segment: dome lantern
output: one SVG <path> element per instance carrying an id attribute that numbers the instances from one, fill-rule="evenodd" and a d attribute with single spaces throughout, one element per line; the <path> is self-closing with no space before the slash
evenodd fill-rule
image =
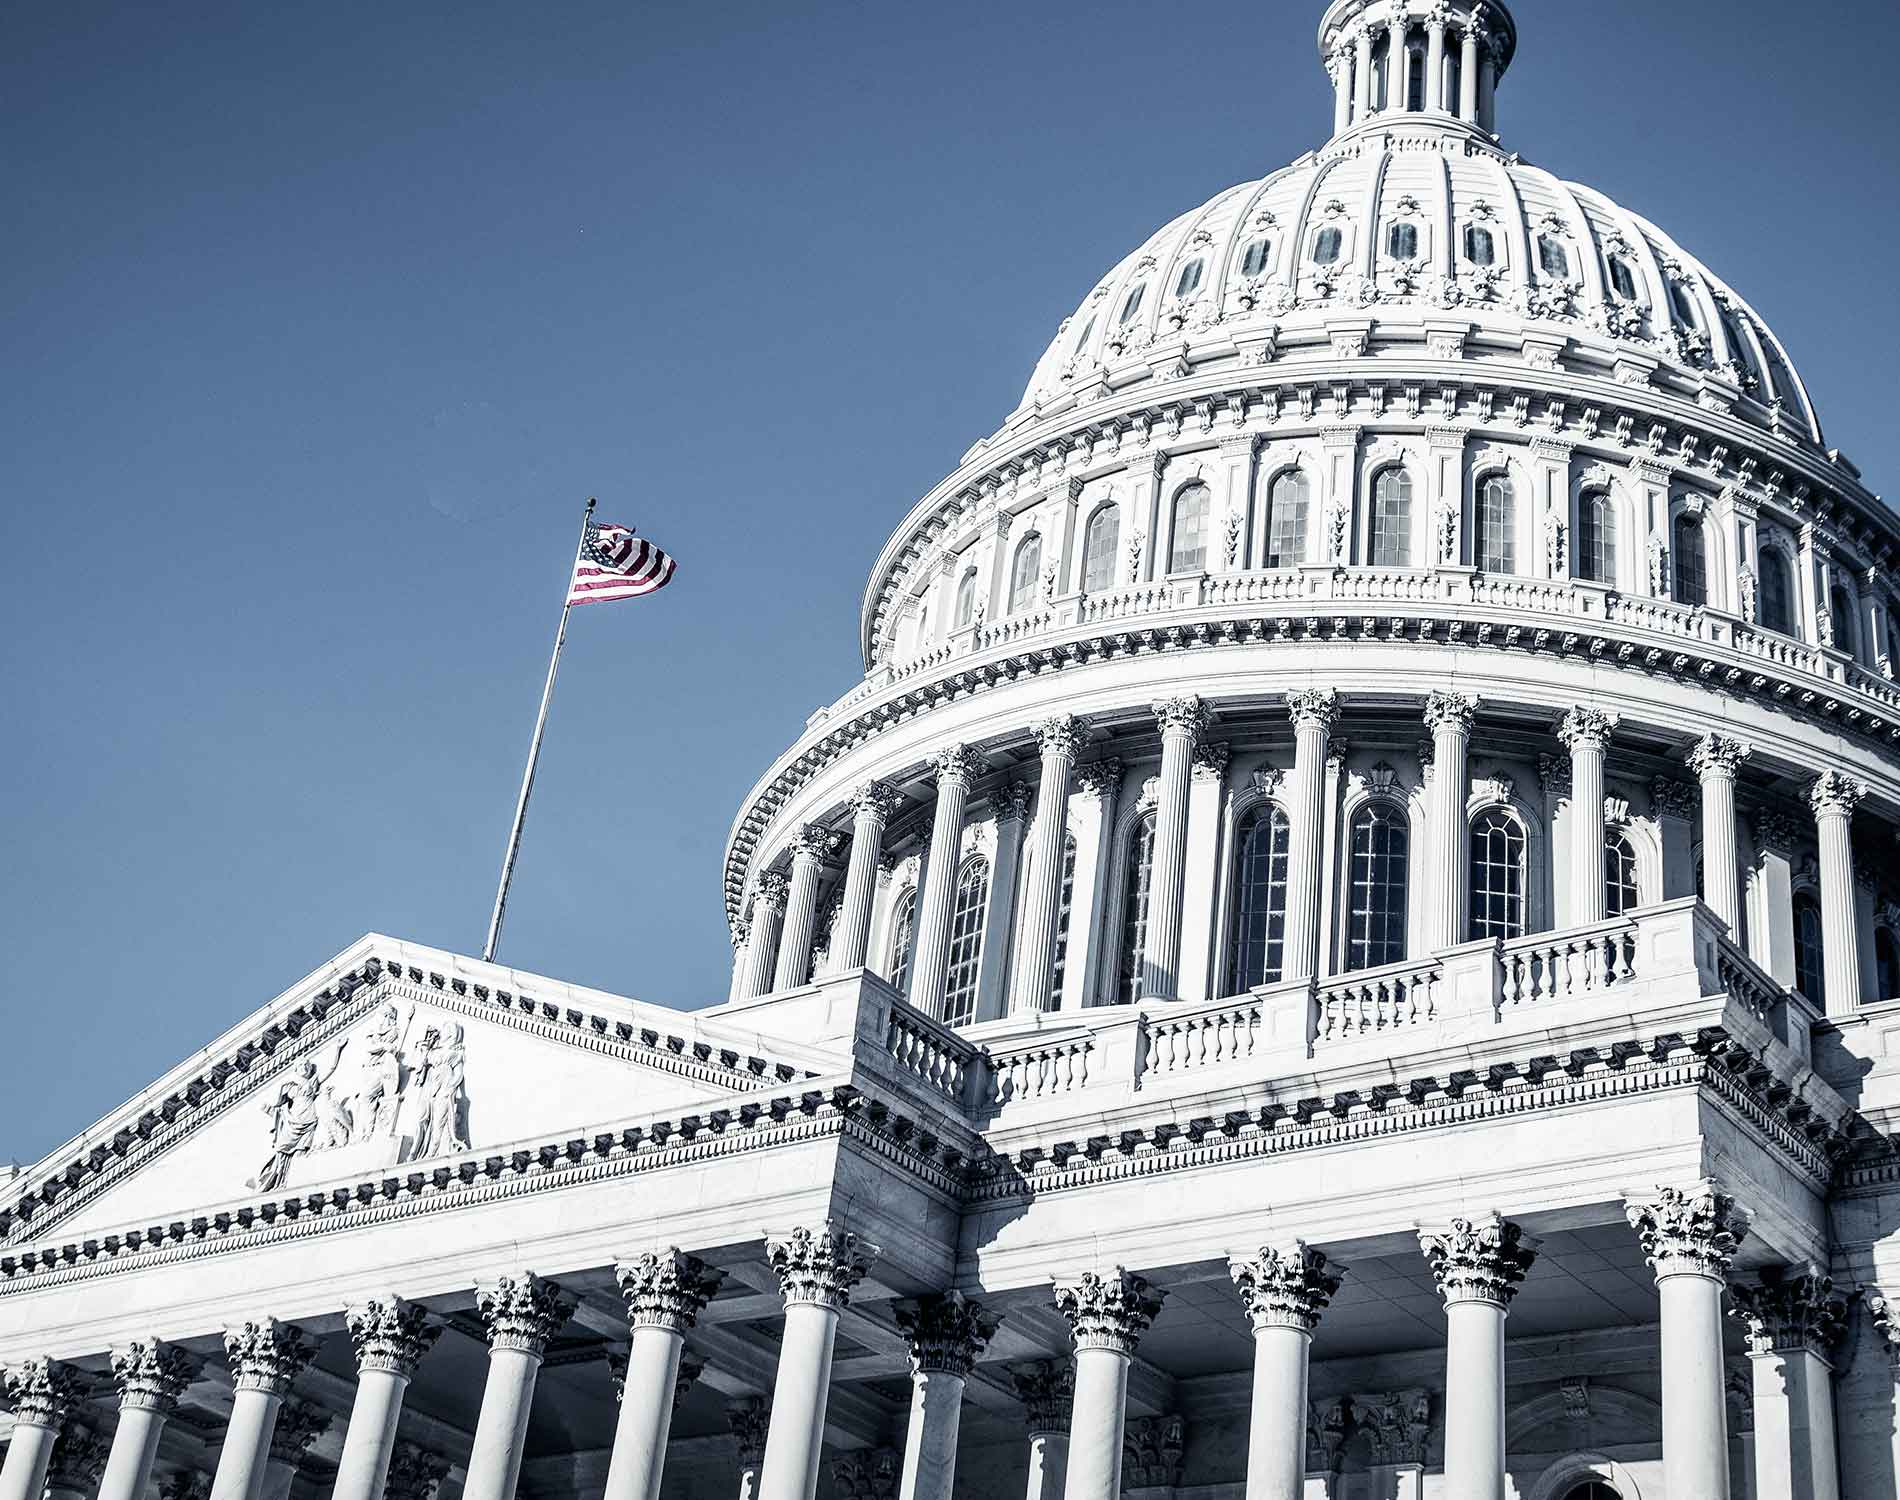
<path id="1" fill-rule="evenodd" d="M 1495 88 L 1514 53 L 1517 32 L 1509 11 L 1495 0 L 1438 0 L 1431 5 L 1415 0 L 1334 0 L 1323 15 L 1318 36 L 1320 54 L 1335 90 L 1334 137 L 1373 121 L 1389 125 L 1393 115 L 1406 114 L 1425 120 L 1457 123 L 1489 135 L 1495 132 Z"/>

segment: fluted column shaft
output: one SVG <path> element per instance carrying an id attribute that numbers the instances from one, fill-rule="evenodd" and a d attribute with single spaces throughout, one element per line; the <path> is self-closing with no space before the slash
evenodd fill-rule
<path id="1" fill-rule="evenodd" d="M 463 1491 L 463 1500 L 513 1500 L 519 1478 L 534 1391 L 547 1343 L 567 1319 L 557 1285 L 525 1272 L 477 1288 L 477 1307 L 487 1328 L 489 1347 L 488 1368 Z"/>
<path id="2" fill-rule="evenodd" d="M 1334 135 L 1342 133 L 1350 126 L 1352 109 L 1353 69 L 1352 55 L 1349 49 L 1339 48 L 1332 54 L 1335 101 Z"/>
<path id="3" fill-rule="evenodd" d="M 722 1280 L 697 1258 L 673 1249 L 642 1255 L 615 1268 L 627 1306 L 631 1338 L 613 1446 L 602 1500 L 657 1500 L 661 1486 L 685 1336 Z"/>
<path id="4" fill-rule="evenodd" d="M 225 1333 L 227 1357 L 234 1380 L 234 1398 L 210 1493 L 210 1500 L 257 1500 L 263 1490 L 278 1413 L 296 1375 L 305 1367 L 315 1347 L 305 1343 L 298 1328 L 260 1319 L 234 1326 Z"/>
<path id="5" fill-rule="evenodd" d="M 1028 880 L 1024 893 L 1010 1009 L 1015 1014 L 1034 1014 L 1050 1007 L 1050 988 L 1059 921 L 1070 784 L 1083 727 L 1073 716 L 1059 715 L 1037 726 L 1041 752 L 1041 772 L 1035 821 L 1031 833 Z"/>
<path id="6" fill-rule="evenodd" d="M 1388 25 L 1387 78 L 1386 110 L 1390 112 L 1405 112 L 1408 102 L 1409 62 L 1406 46 L 1407 18 L 1402 11 L 1392 18 Z"/>
<path id="7" fill-rule="evenodd" d="M 753 898 L 744 977 L 740 986 L 741 998 L 753 998 L 770 992 L 787 899 L 787 884 L 779 875 L 768 875 L 761 880 Z"/>
<path id="8" fill-rule="evenodd" d="M 1372 30 L 1368 27 L 1361 27 L 1356 33 L 1354 41 L 1355 70 L 1354 75 L 1355 121 L 1363 122 L 1372 112 Z"/>
<path id="9" fill-rule="evenodd" d="M 1433 766 L 1429 793 L 1431 857 L 1426 871 L 1425 919 L 1427 951 L 1435 951 L 1465 941 L 1468 906 L 1467 748 L 1478 699 L 1465 693 L 1433 692 L 1427 700 L 1425 718 L 1433 736 Z"/>
<path id="10" fill-rule="evenodd" d="M 853 1287 L 862 1279 L 877 1251 L 828 1224 L 815 1229 L 801 1229 L 767 1243 L 767 1251 L 785 1300 L 785 1317 L 768 1433 L 759 1483 L 759 1500 L 814 1500 L 818 1481 L 837 1322 Z"/>
<path id="11" fill-rule="evenodd" d="M 1307 1390 L 1312 1333 L 1342 1278 L 1322 1254 L 1297 1241 L 1285 1247 L 1265 1247 L 1252 1259 L 1230 1261 L 1230 1274 L 1250 1314 L 1255 1350 L 1247 1460 L 1245 1500 L 1302 1500 L 1306 1463 Z"/>
<path id="12" fill-rule="evenodd" d="M 98 1500 L 142 1500 L 149 1484 L 164 1425 L 190 1380 L 191 1364 L 179 1349 L 154 1341 L 143 1341 L 112 1350 L 111 1365 L 119 1393 L 119 1417 L 98 1491 Z"/>
<path id="13" fill-rule="evenodd" d="M 1207 719 L 1198 698 L 1184 697 L 1155 705 L 1154 711 L 1161 727 L 1162 750 L 1145 935 L 1143 998 L 1169 999 L 1178 996 L 1189 796 L 1194 750 Z"/>
<path id="14" fill-rule="evenodd" d="M 1493 46 L 1488 43 L 1479 49 L 1479 66 L 1477 111 L 1476 122 L 1483 131 L 1495 131 L 1495 93 L 1497 56 Z"/>
<path id="15" fill-rule="evenodd" d="M 1295 754 L 1289 796 L 1291 815 L 1288 833 L 1288 857 L 1282 976 L 1284 980 L 1306 979 L 1318 971 L 1323 839 L 1326 804 L 1326 764 L 1331 730 L 1338 717 L 1337 694 L 1331 690 L 1311 690 L 1290 695 L 1288 706 L 1295 729 Z"/>
<path id="16" fill-rule="evenodd" d="M 1162 1295 L 1145 1280 L 1118 1268 L 1106 1274 L 1087 1273 L 1075 1282 L 1056 1287 L 1057 1306 L 1071 1323 L 1076 1349 L 1070 1445 L 1063 1500 L 1119 1500 L 1120 1492 L 1129 1366 L 1140 1339 L 1160 1309 Z"/>
<path id="17" fill-rule="evenodd" d="M 896 800 L 890 788 L 877 781 L 860 788 L 853 799 L 854 812 L 851 849 L 844 883 L 843 902 L 831 949 L 831 969 L 837 973 L 857 969 L 866 965 L 879 859 L 883 835 Z"/>
<path id="18" fill-rule="evenodd" d="M 910 1002 L 928 1015 L 941 1018 L 945 1000 L 952 919 L 960 865 L 961 836 L 969 789 L 983 762 L 961 745 L 936 758 L 937 794 L 928 860 L 916 915 L 914 951 L 911 967 Z"/>
<path id="19" fill-rule="evenodd" d="M 1536 1251 L 1517 1226 L 1494 1215 L 1478 1220 L 1455 1219 L 1444 1234 L 1421 1234 L 1421 1243 L 1444 1301 L 1448 1323 L 1445 1430 L 1445 1493 L 1448 1500 L 1504 1500 L 1506 1451 L 1504 1327 L 1509 1304 L 1534 1259 Z"/>
<path id="20" fill-rule="evenodd" d="M 1823 934 L 1825 1009 L 1830 1016 L 1853 1013 L 1861 1001 L 1860 960 L 1857 929 L 1855 885 L 1850 830 L 1853 811 L 1867 791 L 1864 785 L 1853 778 L 1831 770 L 1815 780 L 1809 799 L 1817 823 Z"/>
<path id="21" fill-rule="evenodd" d="M 1458 108 L 1459 117 L 1469 123 L 1477 124 L 1478 90 L 1478 42 L 1474 29 L 1467 23 L 1462 34 L 1460 68 L 1460 98 Z"/>
<path id="22" fill-rule="evenodd" d="M 1587 925 L 1604 920 L 1606 909 L 1606 883 L 1604 817 L 1606 748 L 1617 717 L 1588 707 L 1569 710 L 1559 725 L 1559 738 L 1569 751 L 1573 789 L 1570 886 L 1570 914 L 1573 925 Z"/>
<path id="23" fill-rule="evenodd" d="M 791 875 L 785 917 L 773 981 L 774 991 L 785 991 L 807 983 L 810 973 L 818 885 L 829 837 L 825 831 L 810 824 L 797 833 L 792 844 Z"/>
<path id="24" fill-rule="evenodd" d="M 0 1500 L 41 1500 L 46 1484 L 53 1448 L 82 1389 L 73 1368 L 53 1360 L 38 1359 L 0 1369 L 0 1389 L 13 1408 L 12 1434 L 0 1472 Z"/>
<path id="25" fill-rule="evenodd" d="M 423 1308 L 386 1294 L 348 1308 L 345 1320 L 355 1348 L 359 1374 L 331 1500 L 382 1500 L 396 1441 L 403 1400 L 417 1364 L 439 1335 L 439 1328 L 431 1325 Z"/>
<path id="26" fill-rule="evenodd" d="M 1427 55 L 1425 69 L 1425 93 L 1424 106 L 1429 111 L 1443 111 L 1446 106 L 1443 94 L 1446 28 L 1442 20 L 1432 19 L 1427 21 Z"/>
<path id="27" fill-rule="evenodd" d="M 1699 779 L 1703 867 L 1703 899 L 1706 905 L 1729 926 L 1730 936 L 1739 938 L 1741 908 L 1738 875 L 1735 787 L 1739 767 L 1751 752 L 1747 744 L 1711 733 L 1700 741 L 1687 761 Z"/>

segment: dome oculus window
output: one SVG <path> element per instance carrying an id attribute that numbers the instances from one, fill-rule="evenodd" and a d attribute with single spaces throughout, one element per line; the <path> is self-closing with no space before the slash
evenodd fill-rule
<path id="1" fill-rule="evenodd" d="M 1118 316 L 1118 326 L 1126 326 L 1138 315 L 1145 297 L 1146 283 L 1141 283 L 1132 288 L 1126 296 Z"/>
<path id="2" fill-rule="evenodd" d="M 1464 232 L 1464 249 L 1466 259 L 1475 266 L 1488 267 L 1495 263 L 1495 242 L 1490 230 L 1476 225 L 1468 225 Z"/>
<path id="3" fill-rule="evenodd" d="M 1670 284 L 1670 299 L 1677 320 L 1691 330 L 1700 331 L 1702 326 L 1699 310 L 1685 282 L 1673 280 Z"/>
<path id="4" fill-rule="evenodd" d="M 1333 265 L 1340 259 L 1343 243 L 1343 236 L 1337 227 L 1328 226 L 1319 231 L 1314 243 L 1313 258 L 1315 264 L 1325 266 Z"/>
<path id="5" fill-rule="evenodd" d="M 1242 275 L 1250 280 L 1258 277 L 1266 271 L 1272 242 L 1264 238 L 1254 240 L 1247 246 L 1243 256 Z"/>
<path id="6" fill-rule="evenodd" d="M 1176 299 L 1184 299 L 1191 296 L 1200 288 L 1204 273 L 1204 259 L 1197 257 L 1182 267 L 1176 282 L 1174 293 Z"/>
<path id="7" fill-rule="evenodd" d="M 1073 352 L 1078 353 L 1082 352 L 1087 346 L 1096 326 L 1097 317 L 1093 314 L 1087 321 L 1080 335 L 1073 346 Z"/>
<path id="8" fill-rule="evenodd" d="M 1563 243 L 1550 234 L 1542 234 L 1538 240 L 1539 267 L 1544 274 L 1559 279 L 1568 279 L 1570 272 L 1568 253 Z"/>
<path id="9" fill-rule="evenodd" d="M 1418 230 L 1416 225 L 1402 222 L 1393 224 L 1388 228 L 1387 247 L 1388 256 L 1395 260 L 1408 261 L 1418 258 Z"/>

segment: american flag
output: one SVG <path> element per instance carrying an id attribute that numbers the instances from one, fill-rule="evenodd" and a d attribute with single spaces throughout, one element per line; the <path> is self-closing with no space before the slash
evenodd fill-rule
<path id="1" fill-rule="evenodd" d="M 571 605 L 643 596 L 664 587 L 675 575 L 675 560 L 648 541 L 636 537 L 632 528 L 610 523 L 589 523 L 574 566 L 567 603 Z"/>

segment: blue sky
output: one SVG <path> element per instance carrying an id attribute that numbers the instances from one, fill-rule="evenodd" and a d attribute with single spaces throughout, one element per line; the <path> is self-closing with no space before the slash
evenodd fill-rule
<path id="1" fill-rule="evenodd" d="M 1009 410 L 1054 326 L 1103 271 L 1162 220 L 1319 144 L 1331 124 L 1313 0 L 1161 7 L 1124 0 L 776 6 L 743 3 L 6 5 L 0 183 L 10 222 L 0 246 L 0 638 L 7 702 L 0 936 L 9 972 L 0 1078 L 0 1157 L 37 1158 L 368 929 L 478 951 L 582 498 L 641 528 L 682 559 L 679 583 L 651 601 L 581 611 L 573 627 L 502 956 L 524 967 L 687 1008 L 723 997 L 730 958 L 719 894 L 720 851 L 739 798 L 808 716 L 856 680 L 855 625 L 864 576 L 894 521 Z M 1900 148 L 1889 92 L 1900 10 L 1867 0 L 1811 10 L 1735 0 L 1518 0 L 1521 47 L 1498 104 L 1505 144 L 1658 220 L 1746 294 L 1789 342 L 1837 443 L 1880 489 L 1894 482 Z"/>

